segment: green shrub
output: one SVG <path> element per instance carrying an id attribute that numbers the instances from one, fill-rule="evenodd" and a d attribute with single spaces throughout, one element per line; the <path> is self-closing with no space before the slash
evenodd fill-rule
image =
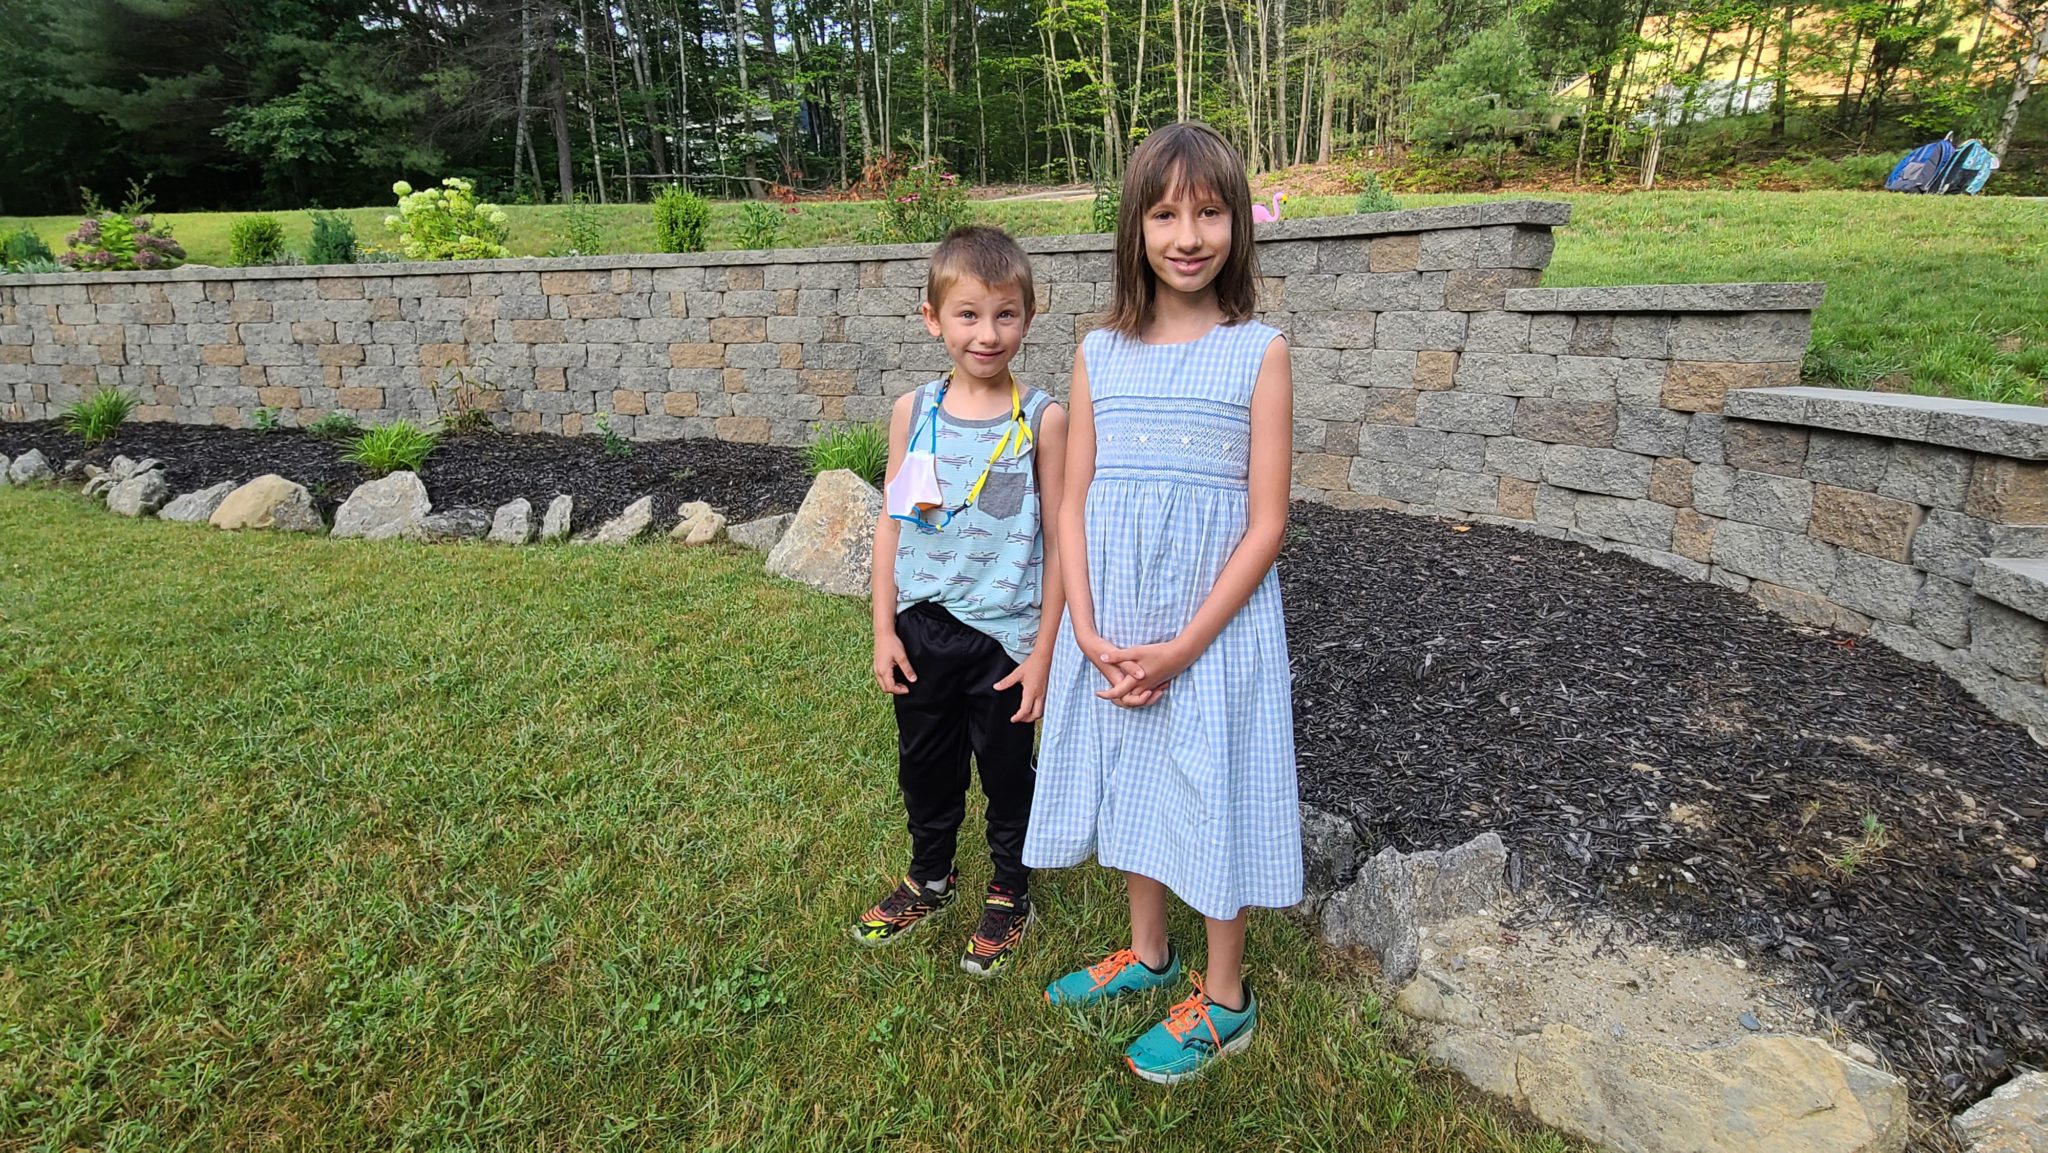
<path id="1" fill-rule="evenodd" d="M 884 480 L 888 457 L 888 439 L 886 429 L 880 424 L 849 424 L 825 431 L 806 447 L 808 465 L 812 476 L 838 469 L 851 470 L 873 486 L 880 487 Z"/>
<path id="2" fill-rule="evenodd" d="M 664 253 L 700 252 L 705 250 L 706 236 L 711 207 L 706 199 L 674 185 L 667 185 L 660 190 L 653 203 L 657 249 Z"/>
<path id="3" fill-rule="evenodd" d="M 305 253 L 305 259 L 307 264 L 350 264 L 356 262 L 358 255 L 357 238 L 353 225 L 345 218 L 333 212 L 314 212 L 312 216 L 312 236 Z"/>
<path id="4" fill-rule="evenodd" d="M 594 424 L 602 443 L 602 450 L 607 458 L 623 460 L 631 456 L 634 450 L 633 445 L 612 428 L 608 414 L 597 414 Z"/>
<path id="5" fill-rule="evenodd" d="M 409 184 L 401 180 L 392 186 L 399 200 L 397 213 L 385 216 L 386 228 L 399 237 L 407 260 L 426 261 L 505 258 L 510 254 L 504 243 L 509 233 L 507 216 L 500 208 L 475 200 L 472 181 L 453 177 L 442 180 L 442 187 L 414 192 Z"/>
<path id="6" fill-rule="evenodd" d="M 97 444 L 110 438 L 126 420 L 135 406 L 135 400 L 126 394 L 114 389 L 102 389 L 71 405 L 62 415 L 62 425 L 67 431 L 79 436 L 88 444 Z"/>
<path id="7" fill-rule="evenodd" d="M 237 268 L 277 264 L 284 253 L 284 229 L 277 219 L 267 214 L 238 218 L 231 224 L 229 233 L 230 263 Z"/>
<path id="8" fill-rule="evenodd" d="M 331 411 L 305 427 L 304 431 L 310 435 L 325 440 L 336 441 L 345 440 L 359 435 L 362 430 L 355 418 L 343 412 Z"/>
<path id="9" fill-rule="evenodd" d="M 1355 213 L 1368 214 L 1396 211 L 1399 207 L 1394 197 L 1382 184 L 1377 172 L 1369 171 L 1364 174 L 1361 188 L 1354 207 Z"/>
<path id="10" fill-rule="evenodd" d="M 149 216 L 128 214 L 124 211 L 104 211 L 81 221 L 77 229 L 65 237 L 69 249 L 58 261 L 65 269 L 75 271 L 118 271 L 173 268 L 185 260 L 185 251 L 171 236 L 167 226 L 159 231 Z"/>
<path id="11" fill-rule="evenodd" d="M 32 258 L 7 266 L 7 270 L 19 275 L 38 275 L 60 273 L 68 271 L 63 265 L 54 260 L 38 258 Z"/>
<path id="12" fill-rule="evenodd" d="M 266 406 L 256 408 L 252 414 L 252 427 L 260 432 L 273 433 L 283 429 L 280 410 Z"/>
<path id="13" fill-rule="evenodd" d="M 775 248 L 781 242 L 783 226 L 782 211 L 773 205 L 762 201 L 749 201 L 742 205 L 738 236 L 739 248 L 751 250 Z"/>
<path id="14" fill-rule="evenodd" d="M 965 197 L 955 174 L 942 171 L 934 161 L 912 166 L 904 176 L 893 183 L 886 198 L 881 204 L 875 239 L 881 243 L 920 243 L 941 241 L 956 227 L 969 222 Z"/>
<path id="15" fill-rule="evenodd" d="M 380 477 L 396 471 L 420 472 L 426 458 L 436 446 L 438 436 L 401 420 L 390 425 L 363 431 L 344 457 L 374 476 Z"/>
<path id="16" fill-rule="evenodd" d="M 1120 183 L 1105 182 L 1097 184 L 1091 209 L 1091 227 L 1095 233 L 1115 232 L 1120 208 Z"/>
<path id="17" fill-rule="evenodd" d="M 55 264 L 52 251 L 36 232 L 26 226 L 22 227 L 0 239 L 0 270 L 22 271 L 22 267 L 32 262 L 43 264 Z"/>
<path id="18" fill-rule="evenodd" d="M 602 255 L 604 251 L 600 218 L 596 209 L 589 205 L 586 199 L 579 194 L 575 203 L 565 208 L 563 220 L 566 248 L 552 254 L 564 256 L 585 256 Z"/>

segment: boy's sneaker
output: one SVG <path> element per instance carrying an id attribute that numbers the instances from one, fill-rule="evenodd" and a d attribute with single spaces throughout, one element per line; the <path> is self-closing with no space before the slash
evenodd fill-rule
<path id="1" fill-rule="evenodd" d="M 960 963 L 961 970 L 974 975 L 988 977 L 1006 967 L 1027 929 L 1036 919 L 1028 895 L 1014 894 L 1001 886 L 991 885 L 984 902 L 981 920 L 970 940 Z"/>
<path id="2" fill-rule="evenodd" d="M 864 945 L 875 946 L 896 940 L 931 916 L 943 910 L 953 902 L 957 887 L 957 872 L 949 875 L 942 890 L 922 885 L 906 875 L 891 893 L 857 919 L 852 928 L 853 937 Z"/>
<path id="3" fill-rule="evenodd" d="M 1096 964 L 1063 976 L 1049 985 L 1045 992 L 1046 1000 L 1052 1005 L 1089 1005 L 1124 995 L 1150 991 L 1175 983 L 1182 967 L 1177 953 L 1169 944 L 1169 957 L 1164 969 L 1156 971 L 1145 965 L 1131 949 L 1120 950 Z"/>
<path id="4" fill-rule="evenodd" d="M 1157 1084 L 1171 1085 L 1195 1076 L 1220 1057 L 1240 1051 L 1249 1044 L 1257 1021 L 1257 1003 L 1248 985 L 1244 987 L 1245 1005 L 1241 1011 L 1232 1011 L 1209 999 L 1196 977 L 1194 993 L 1173 1008 L 1166 1020 L 1150 1029 L 1127 1049 L 1126 1061 L 1139 1077 Z"/>

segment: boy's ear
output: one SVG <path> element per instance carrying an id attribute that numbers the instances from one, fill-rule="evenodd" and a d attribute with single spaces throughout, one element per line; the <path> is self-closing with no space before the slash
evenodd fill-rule
<path id="1" fill-rule="evenodd" d="M 928 300 L 921 303 L 919 307 L 919 313 L 930 335 L 935 338 L 941 336 L 941 327 L 939 319 L 930 301 Z"/>

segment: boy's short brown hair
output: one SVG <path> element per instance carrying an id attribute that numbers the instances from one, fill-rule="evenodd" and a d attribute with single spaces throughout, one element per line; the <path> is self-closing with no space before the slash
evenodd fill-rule
<path id="1" fill-rule="evenodd" d="M 1013 288 L 1021 295 L 1027 321 L 1035 314 L 1035 286 L 1032 266 L 1028 257 L 1014 239 L 1001 229 L 984 225 L 965 225 L 952 230 L 932 254 L 929 264 L 926 299 L 935 312 L 942 306 L 945 295 L 962 276 L 970 276 L 993 288 Z"/>
<path id="2" fill-rule="evenodd" d="M 1147 256 L 1143 225 L 1147 211 L 1162 199 L 1188 190 L 1217 197 L 1231 214 L 1231 249 L 1212 285 L 1226 325 L 1250 319 L 1256 312 L 1257 259 L 1249 190 L 1243 158 L 1218 132 L 1203 124 L 1184 120 L 1153 131 L 1133 152 L 1125 172 L 1114 245 L 1112 307 L 1104 327 L 1126 336 L 1138 337 L 1152 319 L 1158 278 Z"/>

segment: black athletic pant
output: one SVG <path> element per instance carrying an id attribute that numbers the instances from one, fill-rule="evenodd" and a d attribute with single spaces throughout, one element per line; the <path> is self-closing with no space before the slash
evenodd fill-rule
<path id="1" fill-rule="evenodd" d="M 894 699 L 899 731 L 899 781 L 907 811 L 912 850 L 911 878 L 921 883 L 942 880 L 951 872 L 970 779 L 969 756 L 978 764 L 987 806 L 987 833 L 995 882 L 1022 893 L 1030 878 L 1021 860 L 1034 786 L 1033 725 L 1011 722 L 1021 703 L 1021 685 L 998 692 L 992 687 L 1018 667 L 998 642 L 931 603 L 919 603 L 897 614 L 896 630 L 918 679 Z"/>

